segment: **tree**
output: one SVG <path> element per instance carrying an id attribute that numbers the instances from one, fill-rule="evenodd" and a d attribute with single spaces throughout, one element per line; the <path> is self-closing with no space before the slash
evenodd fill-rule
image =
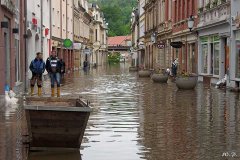
<path id="1" fill-rule="evenodd" d="M 109 36 L 117 36 L 126 35 L 130 34 L 130 24 L 131 14 L 133 7 L 135 7 L 137 3 L 137 0 L 90 0 L 90 2 L 92 2 L 97 3 L 103 12 L 106 20 L 109 24 Z"/>

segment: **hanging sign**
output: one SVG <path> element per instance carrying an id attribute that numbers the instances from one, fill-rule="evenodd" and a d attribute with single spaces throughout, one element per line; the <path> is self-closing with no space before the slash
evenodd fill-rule
<path id="1" fill-rule="evenodd" d="M 69 39 L 65 39 L 63 42 L 64 47 L 68 48 L 72 46 L 73 44 L 73 42 Z"/>
<path id="2" fill-rule="evenodd" d="M 165 48 L 165 43 L 161 42 L 157 44 L 157 46 L 160 50 L 161 49 Z"/>

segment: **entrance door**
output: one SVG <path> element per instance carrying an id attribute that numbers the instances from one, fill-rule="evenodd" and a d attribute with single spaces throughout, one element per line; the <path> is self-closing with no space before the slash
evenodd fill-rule
<path id="1" fill-rule="evenodd" d="M 225 41 L 224 45 L 225 53 L 225 73 L 226 75 L 229 69 L 229 57 L 230 53 L 229 50 L 229 46 L 227 46 L 227 39 L 223 40 Z"/>

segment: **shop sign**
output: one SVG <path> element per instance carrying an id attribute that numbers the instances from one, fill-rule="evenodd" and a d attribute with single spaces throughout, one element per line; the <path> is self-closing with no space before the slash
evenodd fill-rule
<path id="1" fill-rule="evenodd" d="M 158 48 L 161 49 L 165 48 L 165 43 L 161 42 L 160 41 L 157 45 Z"/>
<path id="2" fill-rule="evenodd" d="M 70 39 L 65 39 L 63 42 L 64 47 L 66 47 L 67 48 L 72 47 L 73 43 Z"/>
<path id="3" fill-rule="evenodd" d="M 80 43 L 74 43 L 73 45 L 74 49 L 80 50 L 82 46 L 82 44 Z"/>
<path id="4" fill-rule="evenodd" d="M 91 54 L 91 53 L 90 49 L 84 49 L 84 54 L 88 55 Z"/>

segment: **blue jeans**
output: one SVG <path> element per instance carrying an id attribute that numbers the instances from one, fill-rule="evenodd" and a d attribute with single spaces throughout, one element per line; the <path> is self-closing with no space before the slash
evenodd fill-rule
<path id="1" fill-rule="evenodd" d="M 50 73 L 51 83 L 51 88 L 55 88 L 54 87 L 55 82 L 57 82 L 57 87 L 60 87 L 60 83 L 61 77 L 60 73 Z"/>

